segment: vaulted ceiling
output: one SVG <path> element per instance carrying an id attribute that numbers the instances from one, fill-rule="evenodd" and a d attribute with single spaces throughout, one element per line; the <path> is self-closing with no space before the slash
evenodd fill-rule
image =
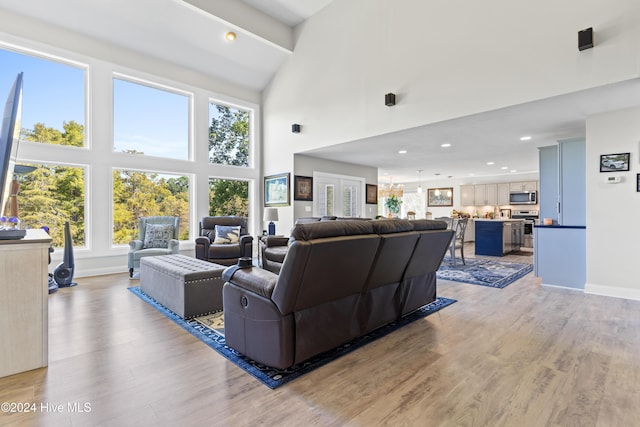
<path id="1" fill-rule="evenodd" d="M 276 72 L 295 50 L 294 28 L 330 4 L 331 0 L 76 0 L 0 0 L 0 13 L 21 15 L 69 30 L 78 34 L 178 64 L 248 89 L 260 92 L 267 86 Z M 417 170 L 423 170 L 422 180 L 435 179 L 435 175 L 459 177 L 480 177 L 537 171 L 537 147 L 552 144 L 558 139 L 585 136 L 585 118 L 591 114 L 640 105 L 640 83 L 637 79 L 617 84 L 411 129 L 323 148 L 307 153 L 315 156 L 377 167 L 382 175 L 392 176 L 396 182 L 417 180 Z M 225 40 L 223 35 L 229 31 L 235 32 L 238 38 L 232 43 Z M 528 142 L 519 139 L 526 135 L 533 137 Z M 444 142 L 452 145 L 447 148 L 440 147 Z M 408 150 L 406 155 L 397 154 L 401 150 Z"/>

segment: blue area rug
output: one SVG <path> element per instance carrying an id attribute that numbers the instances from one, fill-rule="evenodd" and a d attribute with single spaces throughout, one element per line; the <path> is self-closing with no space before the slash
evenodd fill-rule
<path id="1" fill-rule="evenodd" d="M 284 370 L 269 367 L 258 363 L 244 356 L 226 345 L 224 337 L 195 320 L 185 320 L 180 317 L 141 291 L 139 287 L 130 287 L 129 290 L 187 331 L 270 388 L 274 389 L 295 379 L 300 376 L 324 365 L 344 355 L 392 332 L 408 324 L 438 311 L 443 308 L 456 302 L 456 300 L 440 297 L 433 302 L 405 316 L 398 321 L 380 328 L 368 334 L 353 340 L 337 348 L 317 356 L 300 364 Z"/>
<path id="2" fill-rule="evenodd" d="M 461 260 L 457 259 L 455 268 L 450 257 L 445 257 L 439 269 L 436 274 L 438 279 L 492 287 L 497 288 L 503 288 L 532 271 L 534 267 L 530 264 L 522 263 L 512 263 L 497 261 L 485 258 L 465 258 L 466 265 L 463 265 Z"/>

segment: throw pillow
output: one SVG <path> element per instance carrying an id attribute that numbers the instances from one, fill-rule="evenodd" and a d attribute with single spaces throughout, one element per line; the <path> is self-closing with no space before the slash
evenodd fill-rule
<path id="1" fill-rule="evenodd" d="M 215 244 L 230 244 L 239 242 L 240 232 L 240 226 L 227 226 L 215 225 L 215 238 L 213 242 Z"/>
<path id="2" fill-rule="evenodd" d="M 174 231 L 174 226 L 170 224 L 147 224 L 145 228 L 144 248 L 168 248 L 169 244 L 169 240 L 173 239 Z"/>

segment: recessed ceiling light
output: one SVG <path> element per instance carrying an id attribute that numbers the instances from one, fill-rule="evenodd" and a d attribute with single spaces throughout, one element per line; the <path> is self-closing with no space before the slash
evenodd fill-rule
<path id="1" fill-rule="evenodd" d="M 446 148 L 451 146 L 451 144 L 449 143 L 445 143 L 441 144 L 441 146 L 442 147 Z"/>
<path id="2" fill-rule="evenodd" d="M 399 149 L 398 154 L 406 154 L 407 152 L 407 150 L 400 150 Z"/>
<path id="3" fill-rule="evenodd" d="M 508 166 L 505 166 L 501 167 L 502 170 L 504 170 L 508 169 Z"/>
<path id="4" fill-rule="evenodd" d="M 488 165 L 492 165 L 496 164 L 492 161 L 485 163 Z"/>
<path id="5" fill-rule="evenodd" d="M 532 139 L 532 137 L 530 136 L 524 136 L 519 139 L 522 141 L 527 141 Z"/>
<path id="6" fill-rule="evenodd" d="M 471 177 L 475 176 L 475 174 L 473 173 L 469 173 L 470 178 Z"/>
<path id="7" fill-rule="evenodd" d="M 230 31 L 225 34 L 225 39 L 228 41 L 234 41 L 236 38 L 236 34 L 233 32 Z"/>
<path id="8" fill-rule="evenodd" d="M 518 171 L 514 169 L 509 171 L 512 173 L 514 173 Z"/>

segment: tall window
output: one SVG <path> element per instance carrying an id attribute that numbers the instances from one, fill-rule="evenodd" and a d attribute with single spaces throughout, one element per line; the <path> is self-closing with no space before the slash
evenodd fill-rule
<path id="1" fill-rule="evenodd" d="M 0 93 L 6 93 L 19 72 L 23 72 L 23 95 L 20 138 L 22 142 L 53 144 L 58 146 L 73 159 L 75 150 L 66 147 L 85 147 L 85 66 L 20 53 L 5 49 L 0 50 Z M 64 246 L 64 222 L 69 221 L 74 246 L 85 246 L 85 195 L 86 165 L 70 166 L 51 162 L 47 164 L 21 160 L 19 148 L 17 166 L 27 166 L 17 176 L 20 187 L 18 194 L 19 217 L 24 227 L 35 228 L 48 227 L 55 247 Z"/>
<path id="2" fill-rule="evenodd" d="M 209 215 L 214 216 L 220 216 L 233 215 L 237 216 L 248 217 L 249 184 L 248 181 L 225 179 L 219 179 L 211 178 L 209 181 Z"/>
<path id="3" fill-rule="evenodd" d="M 180 216 L 179 238 L 186 241 L 189 237 L 189 178 L 184 176 L 143 172 L 127 170 L 114 170 L 113 175 L 113 244 L 125 244 L 132 240 L 138 238 L 138 221 L 140 217 L 157 216 Z"/>
<path id="4" fill-rule="evenodd" d="M 209 108 L 209 118 L 210 122 L 209 131 L 209 162 L 215 164 L 241 166 L 249 166 L 249 162 L 250 112 L 232 108 L 227 106 L 210 103 Z"/>
<path id="5" fill-rule="evenodd" d="M 125 80 L 114 78 L 113 83 L 114 127 L 114 151 L 184 160 L 189 160 L 189 110 L 190 96 Z"/>
<path id="6" fill-rule="evenodd" d="M 29 141 L 80 147 L 84 147 L 85 99 L 85 68 L 6 50 L 0 48 L 0 89 L 3 94 L 7 92 L 18 72 L 24 72 L 22 114 L 22 133 Z"/>

